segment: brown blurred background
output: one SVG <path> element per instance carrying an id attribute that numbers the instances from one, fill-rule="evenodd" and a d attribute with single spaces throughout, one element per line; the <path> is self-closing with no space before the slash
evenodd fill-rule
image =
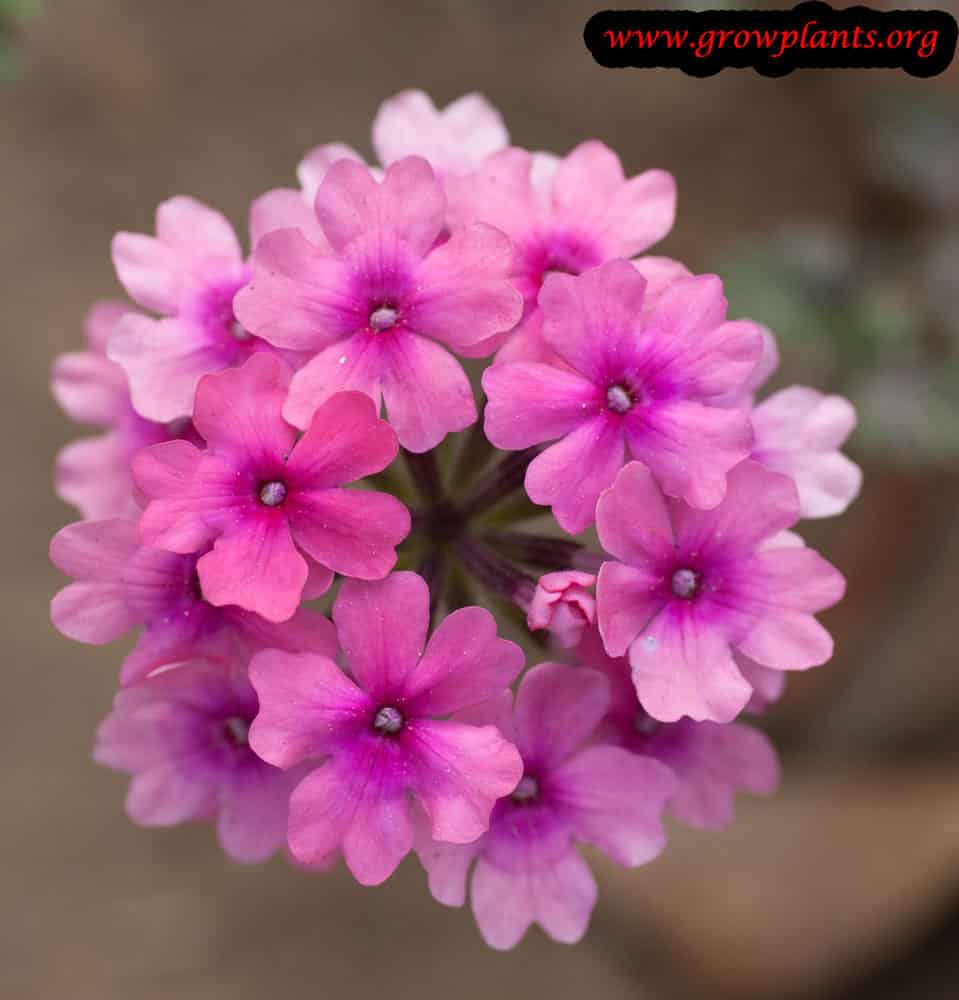
<path id="1" fill-rule="evenodd" d="M 0 285 L 5 337 L 2 520 L 5 653 L 0 718 L 0 875 L 0 997 L 84 1000 L 298 997 L 416 1000 L 439 998 L 945 998 L 959 994 L 959 665 L 954 636 L 959 598 L 959 294 L 959 87 L 956 70 L 928 82 L 889 72 L 806 72 L 776 81 L 733 70 L 701 82 L 672 71 L 606 71 L 592 63 L 580 34 L 596 3 L 498 0 L 416 4 L 147 0 L 1 1 L 4 46 L 0 68 Z M 413 860 L 383 889 L 359 889 L 342 869 L 324 877 L 295 872 L 281 859 L 251 869 L 230 864 L 205 826 L 145 832 L 123 815 L 124 778 L 96 769 L 89 758 L 93 729 L 109 706 L 121 651 L 71 644 L 48 625 L 47 601 L 62 580 L 45 559 L 49 536 L 75 515 L 51 493 L 54 451 L 77 434 L 47 395 L 47 371 L 54 354 L 79 346 L 81 317 L 91 299 L 118 294 L 107 247 L 115 229 L 150 231 L 156 202 L 186 192 L 222 208 L 242 228 L 248 200 L 269 187 L 291 184 L 297 158 L 316 143 L 341 139 L 369 154 L 368 126 L 380 100 L 408 86 L 424 87 L 441 105 L 467 91 L 483 90 L 501 109 L 518 144 L 561 152 L 594 135 L 619 150 L 629 174 L 657 165 L 677 174 L 680 219 L 660 251 L 727 276 L 735 311 L 772 324 L 783 337 L 783 379 L 851 394 L 863 414 L 850 451 L 866 467 L 866 491 L 847 515 L 805 531 L 850 578 L 847 602 L 824 617 L 838 639 L 835 661 L 793 681 L 784 701 L 764 722 L 784 754 L 783 790 L 769 801 L 740 800 L 736 824 L 721 834 L 677 830 L 663 858 L 633 873 L 601 866 L 602 895 L 589 934 L 578 947 L 556 946 L 535 930 L 513 954 L 485 948 L 468 914 L 433 903 Z"/>

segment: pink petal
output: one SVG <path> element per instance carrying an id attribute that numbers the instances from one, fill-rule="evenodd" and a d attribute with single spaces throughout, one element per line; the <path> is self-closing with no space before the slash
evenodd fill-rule
<path id="1" fill-rule="evenodd" d="M 176 825 L 189 820 L 203 818 L 215 810 L 217 803 L 216 790 L 203 781 L 188 778 L 171 767 L 162 769 L 150 770 L 135 776 L 131 783 L 126 801 L 126 810 L 131 820 L 140 825 L 150 827 L 163 827 Z"/>
<path id="2" fill-rule="evenodd" d="M 60 451 L 56 459 L 55 482 L 57 496 L 76 507 L 84 518 L 94 520 L 136 514 L 137 509 L 133 499 L 133 485 L 130 473 L 130 450 L 128 444 L 118 432 L 112 432 L 96 437 L 80 439 L 69 444 Z"/>
<path id="3" fill-rule="evenodd" d="M 559 162 L 552 185 L 552 196 L 553 206 L 556 211 L 571 216 L 590 218 L 596 214 L 598 206 L 606 206 L 617 194 L 626 181 L 619 158 L 610 148 L 595 139 L 581 143 Z"/>
<path id="4" fill-rule="evenodd" d="M 564 943 L 575 943 L 584 936 L 597 896 L 596 884 L 588 867 L 575 850 L 571 849 L 560 858 L 518 873 L 503 871 L 481 858 L 477 863 L 472 882 L 472 908 L 481 933 L 487 944 L 499 950 L 508 950 L 516 945 L 533 922 L 539 923 L 550 937 Z"/>
<path id="5" fill-rule="evenodd" d="M 624 565 L 617 562 L 605 562 L 600 570 L 597 586 L 597 618 L 606 651 L 612 656 L 622 656 L 639 634 L 663 608 L 665 601 L 660 588 L 661 578 L 648 570 Z"/>
<path id="6" fill-rule="evenodd" d="M 543 338 L 565 362 L 603 389 L 607 388 L 610 370 L 621 371 L 634 352 L 647 282 L 628 260 L 614 260 L 576 277 L 553 273 L 546 278 L 538 300 L 544 316 Z"/>
<path id="7" fill-rule="evenodd" d="M 655 330 L 658 336 L 681 339 L 699 337 L 705 332 L 714 330 L 726 321 L 727 305 L 721 280 L 716 275 L 703 275 L 677 279 L 665 289 L 643 326 Z M 757 346 L 754 361 L 758 358 L 760 353 Z"/>
<path id="8" fill-rule="evenodd" d="M 560 764 L 588 739 L 609 707 L 609 685 L 607 679 L 598 672 L 551 663 L 544 663 L 532 668 L 524 676 L 515 701 L 514 720 L 517 743 L 527 763 L 546 768 Z"/>
<path id="9" fill-rule="evenodd" d="M 243 767 L 234 775 L 223 801 L 217 824 L 218 839 L 227 854 L 240 863 L 256 863 L 264 861 L 286 845 L 288 804 L 292 784 L 289 777 L 264 764 Z"/>
<path id="10" fill-rule="evenodd" d="M 109 426 L 120 416 L 127 412 L 129 405 L 129 392 L 124 372 L 104 357 L 88 351 L 63 354 L 56 358 L 51 373 L 51 390 L 59 405 L 72 420 L 82 423 L 104 426 Z"/>
<path id="11" fill-rule="evenodd" d="M 552 507 L 554 515 L 563 529 L 573 534 L 580 533 L 593 522 L 598 499 L 603 490 L 610 486 L 623 463 L 624 445 L 621 429 L 604 415 L 593 418 L 536 457 L 527 469 L 525 484 L 528 495 L 534 503 Z"/>
<path id="12" fill-rule="evenodd" d="M 676 182 L 672 175 L 654 168 L 628 180 L 617 190 L 608 203 L 605 225 L 599 235 L 608 256 L 632 257 L 658 242 L 668 234 L 673 227 L 676 211 Z"/>
<path id="13" fill-rule="evenodd" d="M 785 689 L 786 676 L 783 672 L 761 666 L 734 649 L 734 659 L 742 675 L 753 688 L 753 694 L 746 708 L 747 713 L 760 714 L 780 699 Z"/>
<path id="14" fill-rule="evenodd" d="M 306 563 L 294 545 L 286 518 L 267 513 L 247 517 L 228 533 L 217 538 L 212 551 L 201 557 L 197 564 L 202 590 L 207 601 L 215 606 L 234 605 L 259 614 L 271 621 L 282 622 L 292 617 L 298 607 L 307 575 Z"/>
<path id="15" fill-rule="evenodd" d="M 400 332 L 384 341 L 383 354 L 382 390 L 389 422 L 396 430 L 400 443 L 411 452 L 422 453 L 435 447 L 448 433 L 465 429 L 478 419 L 471 386 L 461 366 L 442 346 L 425 338 Z"/>
<path id="16" fill-rule="evenodd" d="M 479 220 L 494 226 L 512 237 L 525 233 L 535 224 L 537 215 L 535 197 L 529 181 L 534 158 L 528 151 L 517 148 L 509 148 L 489 156 L 476 173 L 463 177 L 452 176 L 446 179 L 446 187 L 449 198 L 448 222 L 452 230 Z"/>
<path id="17" fill-rule="evenodd" d="M 120 232 L 113 237 L 111 248 L 113 264 L 120 282 L 131 298 L 144 307 L 165 315 L 172 315 L 177 312 L 182 295 L 178 259 L 173 249 L 150 236 L 125 232 Z"/>
<path id="18" fill-rule="evenodd" d="M 494 697 L 511 684 L 523 668 L 524 656 L 521 648 L 514 643 L 498 637 L 496 620 L 487 610 L 477 607 L 466 607 L 455 611 L 446 617 L 435 630 L 419 663 L 408 679 L 406 694 L 411 709 L 418 715 L 441 716 Z"/>
<path id="19" fill-rule="evenodd" d="M 258 353 L 249 358 L 243 366 L 203 378 L 197 390 L 193 420 L 197 430 L 211 447 L 235 450 L 252 460 L 285 458 L 291 451 L 296 437 L 295 431 L 281 416 L 289 382 L 289 369 L 272 354 Z"/>
<path id="20" fill-rule="evenodd" d="M 416 154 L 426 157 L 437 170 L 463 172 L 478 167 L 485 157 L 506 146 L 508 136 L 499 112 L 480 94 L 463 95 L 440 112 L 426 93 L 415 90 L 406 90 L 383 102 L 376 115 L 373 125 L 373 146 L 381 163 L 387 165 L 403 157 Z"/>
<path id="21" fill-rule="evenodd" d="M 454 843 L 471 843 L 488 830 L 491 810 L 497 800 L 513 791 L 523 774 L 523 762 L 515 747 L 504 739 L 499 730 L 492 726 L 479 727 L 451 721 L 431 721 L 418 719 L 407 726 L 405 747 L 410 755 L 410 786 L 431 821 L 433 838 Z"/>
<path id="22" fill-rule="evenodd" d="M 275 650 L 266 650 L 255 655 L 250 662 L 250 680 L 259 698 L 259 711 L 250 728 L 250 744 L 259 757 L 278 767 L 287 769 L 307 758 L 321 757 L 334 751 L 343 735 L 364 724 L 370 709 L 369 699 L 328 656 L 309 653 L 294 654 Z"/>
<path id="23" fill-rule="evenodd" d="M 253 257 L 253 276 L 249 284 L 238 292 L 233 302 L 236 317 L 247 330 L 275 345 L 296 350 L 317 350 L 353 332 L 365 323 L 366 319 L 349 293 L 349 275 L 343 263 L 312 243 L 297 229 L 282 229 L 264 235 L 257 244 Z"/>
<path id="24" fill-rule="evenodd" d="M 707 509 L 716 507 L 724 498 L 728 472 L 749 456 L 752 445 L 752 433 L 747 412 L 739 409 L 721 409 L 686 400 L 677 400 L 657 406 L 634 408 L 624 421 L 630 454 L 648 467 L 668 495 L 681 498 L 694 507 Z"/>
<path id="25" fill-rule="evenodd" d="M 393 695 L 402 688 L 423 652 L 429 625 L 429 592 L 425 580 L 413 573 L 399 571 L 380 581 L 368 582 L 348 579 L 344 581 L 333 607 L 333 618 L 347 662 L 359 684 L 375 698 L 381 693 Z"/>
<path id="26" fill-rule="evenodd" d="M 133 311 L 130 305 L 124 301 L 114 300 L 101 300 L 94 303 L 88 311 L 84 319 L 84 334 L 90 351 L 101 356 L 105 356 L 110 338 L 119 320 Z"/>
<path id="27" fill-rule="evenodd" d="M 250 208 L 249 226 L 252 246 L 254 250 L 262 238 L 269 233 L 283 229 L 297 229 L 315 246 L 329 253 L 329 248 L 314 211 L 312 199 L 302 191 L 285 188 L 278 188 L 265 193 L 253 201 Z"/>
<path id="28" fill-rule="evenodd" d="M 509 330 L 519 321 L 523 310 L 523 298 L 507 281 L 512 259 L 512 247 L 505 234 L 487 225 L 475 224 L 456 231 L 446 243 L 431 252 L 418 270 L 416 278 L 420 290 L 408 312 L 407 325 L 412 331 L 440 340 L 454 347 L 470 346 Z"/>
<path id="29" fill-rule="evenodd" d="M 167 246 L 171 247 L 183 265 L 192 269 L 209 266 L 208 261 L 217 261 L 223 270 L 242 265 L 243 254 L 231 224 L 222 214 L 194 199 L 184 196 L 176 196 L 160 204 L 156 214 L 156 226 L 157 238 Z"/>
<path id="30" fill-rule="evenodd" d="M 619 472 L 613 484 L 601 497 L 597 505 L 596 522 L 600 541 L 604 549 L 619 560 L 638 567 L 656 565 L 667 558 L 674 549 L 673 531 L 665 498 L 648 469 L 638 462 L 630 462 Z"/>
<path id="31" fill-rule="evenodd" d="M 292 476 L 315 490 L 345 484 L 381 471 L 388 466 L 397 455 L 398 443 L 395 432 L 388 424 L 378 418 L 376 406 L 366 394 L 356 392 L 340 392 L 329 398 L 316 409 L 310 427 L 297 443 L 287 465 Z"/>
<path id="32" fill-rule="evenodd" d="M 700 620 L 692 608 L 674 602 L 657 616 L 630 648 L 630 662 L 638 698 L 644 709 L 658 721 L 673 722 L 685 714 L 696 720 L 708 720 L 726 723 L 735 718 L 749 700 L 751 688 L 738 671 L 727 642 L 720 630 Z"/>
<path id="33" fill-rule="evenodd" d="M 409 246 L 413 253 L 425 257 L 443 227 L 446 204 L 445 196 L 428 163 L 420 157 L 408 157 L 390 166 L 381 184 L 377 183 L 366 166 L 347 159 L 339 160 L 330 167 L 317 193 L 316 212 L 330 245 L 340 252 L 356 238 L 373 230 L 391 234 Z"/>
<path id="34" fill-rule="evenodd" d="M 495 447 L 514 450 L 565 436 L 599 413 L 598 394 L 593 384 L 575 372 L 550 365 L 517 362 L 494 364 L 483 373 L 482 383 L 488 399 L 485 415 L 485 431 Z"/>
<path id="35" fill-rule="evenodd" d="M 551 775 L 550 789 L 568 811 L 575 838 L 594 845 L 623 866 L 636 867 L 657 857 L 666 844 L 666 832 L 662 825 L 664 806 L 677 789 L 676 777 L 664 764 L 613 746 L 594 746 L 578 754 Z"/>
<path id="36" fill-rule="evenodd" d="M 289 511 L 290 525 L 296 543 L 313 559 L 343 575 L 368 580 L 380 580 L 394 567 L 397 558 L 395 548 L 410 532 L 411 520 L 407 508 L 393 496 L 381 492 L 340 489 L 303 490 L 299 489 Z"/>
<path id="37" fill-rule="evenodd" d="M 464 905 L 466 898 L 466 881 L 469 869 L 478 851 L 481 841 L 468 844 L 454 844 L 432 840 L 429 831 L 427 821 L 425 835 L 417 837 L 415 848 L 422 864 L 428 875 L 429 890 L 434 899 L 446 906 L 458 907 Z"/>
<path id="38" fill-rule="evenodd" d="M 330 143 L 314 147 L 302 159 L 297 167 L 297 175 L 302 191 L 302 195 L 312 208 L 319 188 L 330 167 L 340 159 L 350 159 L 362 164 L 365 160 L 356 150 L 342 143 Z"/>

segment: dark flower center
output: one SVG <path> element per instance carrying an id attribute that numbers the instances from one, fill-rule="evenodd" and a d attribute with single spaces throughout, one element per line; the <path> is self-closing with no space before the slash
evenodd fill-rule
<path id="1" fill-rule="evenodd" d="M 223 721 L 220 728 L 221 734 L 228 744 L 235 747 L 248 747 L 250 721 L 242 717 L 234 716 Z"/>
<path id="2" fill-rule="evenodd" d="M 607 407 L 616 414 L 626 414 L 636 403 L 636 398 L 632 391 L 621 384 L 614 384 L 607 389 L 606 396 Z"/>
<path id="3" fill-rule="evenodd" d="M 245 342 L 251 340 L 253 335 L 234 318 L 228 323 L 228 329 L 232 337 L 239 342 Z"/>
<path id="4" fill-rule="evenodd" d="M 633 720 L 633 728 L 636 733 L 646 736 L 649 736 L 656 732 L 660 725 L 658 721 L 654 719 L 644 711 L 640 710 Z"/>
<path id="5" fill-rule="evenodd" d="M 692 599 L 699 590 L 700 582 L 700 574 L 689 568 L 679 568 L 673 574 L 671 580 L 671 588 L 674 595 L 682 599 Z"/>
<path id="6" fill-rule="evenodd" d="M 371 725 L 374 730 L 383 734 L 392 736 L 399 732 L 405 722 L 402 714 L 396 707 L 390 706 L 383 706 L 377 712 Z"/>
<path id="7" fill-rule="evenodd" d="M 285 500 L 287 496 L 287 489 L 284 483 L 278 480 L 274 480 L 261 484 L 259 491 L 259 499 L 262 504 L 269 507 L 275 507 L 281 505 Z"/>
<path id="8" fill-rule="evenodd" d="M 398 313 L 396 309 L 388 305 L 382 305 L 372 311 L 369 317 L 369 324 L 371 329 L 377 332 L 383 332 L 390 329 L 396 325 L 398 318 Z"/>
<path id="9" fill-rule="evenodd" d="M 539 785 L 536 779 L 529 775 L 524 775 L 511 795 L 512 802 L 522 805 L 532 803 L 538 797 L 539 791 Z"/>

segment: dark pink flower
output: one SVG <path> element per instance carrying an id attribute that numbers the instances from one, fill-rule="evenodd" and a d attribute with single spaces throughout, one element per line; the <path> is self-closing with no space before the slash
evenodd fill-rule
<path id="1" fill-rule="evenodd" d="M 563 571 L 543 575 L 539 578 L 528 610 L 527 623 L 530 630 L 548 629 L 562 647 L 571 648 L 579 642 L 585 627 L 593 624 L 595 617 L 595 598 L 592 592 L 596 579 L 595 575 L 574 571 Z"/>
<path id="2" fill-rule="evenodd" d="M 459 844 L 474 840 L 486 830 L 494 801 L 514 789 L 522 772 L 518 753 L 493 726 L 442 720 L 445 715 L 500 693 L 522 669 L 523 657 L 519 646 L 497 637 L 495 620 L 487 611 L 473 606 L 456 611 L 443 621 L 427 644 L 430 593 L 423 579 L 411 573 L 397 573 L 378 583 L 345 580 L 332 611 L 350 674 L 323 655 L 295 655 L 272 651 L 257 654 L 251 665 L 251 678 L 262 704 L 251 731 L 251 744 L 262 758 L 284 769 L 314 758 L 318 766 L 297 787 L 291 799 L 289 842 L 293 854 L 308 865 L 341 848 L 348 867 L 362 884 L 376 884 L 388 878 L 413 845 L 410 795 L 425 809 L 434 838 Z"/>
<path id="3" fill-rule="evenodd" d="M 144 826 L 165 827 L 193 820 L 214 820 L 222 848 L 235 860 L 247 863 L 263 861 L 285 845 L 289 793 L 301 774 L 276 769 L 258 758 L 248 746 L 248 730 L 257 709 L 257 699 L 242 667 L 200 660 L 173 667 L 117 693 L 112 711 L 98 729 L 94 758 L 98 763 L 133 776 L 126 802 L 127 813 L 134 822 Z"/>
<path id="4" fill-rule="evenodd" d="M 60 590 L 50 605 L 52 622 L 63 634 L 78 641 L 97 645 L 109 642 L 142 625 L 140 637 L 121 667 L 120 682 L 126 686 L 169 664 L 199 657 L 246 662 L 254 652 L 268 647 L 294 652 L 310 650 L 333 656 L 338 646 L 332 625 L 322 614 L 300 607 L 288 621 L 278 624 L 235 606 L 216 607 L 203 599 L 196 564 L 203 553 L 182 555 L 142 545 L 136 522 L 124 520 L 74 523 L 60 530 L 51 541 L 50 556 L 54 564 L 77 581 Z"/>
<path id="5" fill-rule="evenodd" d="M 862 470 L 839 450 L 856 425 L 856 412 L 847 399 L 837 395 L 825 395 L 812 388 L 793 386 L 772 394 L 754 408 L 751 415 L 755 438 L 752 457 L 763 465 L 793 477 L 799 492 L 801 516 L 805 518 L 829 517 L 842 513 L 858 495 L 862 481 Z"/>
<path id="6" fill-rule="evenodd" d="M 284 416 L 305 429 L 317 407 L 338 390 L 356 389 L 367 393 L 379 407 L 381 396 L 403 446 L 418 453 L 431 449 L 449 432 L 465 428 L 476 420 L 476 407 L 467 377 L 446 346 L 458 351 L 514 326 L 522 309 L 519 296 L 507 280 L 511 245 L 500 232 L 482 224 L 462 228 L 439 247 L 436 242 L 445 225 L 446 198 L 426 161 L 412 156 L 389 167 L 381 185 L 363 165 L 344 158 L 330 166 L 316 198 L 316 212 L 332 254 L 311 243 L 299 229 L 287 229 L 265 235 L 256 248 L 252 283 L 237 296 L 236 307 L 242 323 L 276 346 L 311 352 L 314 356 L 293 378 Z"/>
<path id="7" fill-rule="evenodd" d="M 448 180 L 451 226 L 485 221 L 506 233 L 514 243 L 512 278 L 526 302 L 523 323 L 510 337 L 499 360 L 542 360 L 546 352 L 540 336 L 541 315 L 535 304 L 545 277 L 551 273 L 578 274 L 611 259 L 634 257 L 664 237 L 671 229 L 675 215 L 676 192 L 673 178 L 662 170 L 650 170 L 627 180 L 617 154 L 597 140 L 580 144 L 563 159 L 511 147 L 487 158 L 476 173 Z M 499 348 L 507 338 L 503 334 L 483 349 Z"/>
<path id="8" fill-rule="evenodd" d="M 254 353 L 274 349 L 241 326 L 233 312 L 233 296 L 248 280 L 250 272 L 232 227 L 221 214 L 193 199 L 180 196 L 161 203 L 156 212 L 156 236 L 121 232 L 113 238 L 113 258 L 118 278 L 135 302 L 165 317 L 159 320 L 132 312 L 123 317 L 110 340 L 108 355 L 127 372 L 133 404 L 139 414 L 154 421 L 168 421 L 191 413 L 196 386 L 203 375 L 241 364 Z"/>
<path id="9" fill-rule="evenodd" d="M 822 664 L 832 656 L 832 638 L 813 616 L 837 602 L 845 591 L 842 574 L 787 531 L 799 518 L 798 496 L 792 480 L 747 460 L 729 473 L 727 495 L 718 507 L 705 512 L 664 496 L 647 469 L 637 462 L 627 465 L 598 502 L 597 529 L 604 548 L 620 561 L 603 563 L 597 581 L 597 620 L 607 652 L 617 658 L 628 651 L 636 691 L 643 708 L 658 721 L 671 722 L 685 715 L 697 720 L 729 722 L 745 707 L 753 691 L 734 660 L 734 652 L 772 670 L 799 670 Z"/>
<path id="10" fill-rule="evenodd" d="M 610 681 L 611 701 L 601 732 L 606 739 L 635 753 L 655 758 L 669 767 L 677 778 L 676 789 L 668 804 L 669 813 L 688 825 L 703 829 L 719 829 L 732 823 L 735 794 L 741 790 L 767 796 L 775 791 L 779 780 L 779 764 L 775 749 L 762 731 L 739 722 L 722 725 L 712 722 L 698 722 L 688 719 L 667 723 L 656 721 L 639 704 L 630 674 L 630 665 L 625 657 L 611 658 L 606 653 L 597 629 L 588 629 L 576 653 L 583 667 L 601 670 Z"/>
<path id="11" fill-rule="evenodd" d="M 85 319 L 86 351 L 62 354 L 55 360 L 51 374 L 51 388 L 56 399 L 68 416 L 80 423 L 107 428 L 106 433 L 96 437 L 81 438 L 62 449 L 56 460 L 56 490 L 61 499 L 75 506 L 84 518 L 95 519 L 132 515 L 138 510 L 134 498 L 130 464 L 133 454 L 144 446 L 174 439 L 195 437 L 189 420 L 159 423 L 142 418 L 132 407 L 128 380 L 122 368 L 106 357 L 107 343 L 118 322 L 133 311 L 122 302 L 102 301 L 92 305 Z"/>
<path id="12" fill-rule="evenodd" d="M 311 591 L 320 591 L 331 582 L 333 571 L 370 580 L 385 576 L 396 562 L 395 546 L 409 533 L 410 519 L 405 506 L 393 497 L 379 492 L 343 489 L 343 485 L 382 470 L 394 459 L 398 447 L 394 431 L 377 417 L 372 402 L 360 392 L 338 393 L 315 412 L 308 431 L 300 437 L 281 415 L 289 373 L 276 357 L 256 355 L 239 368 L 204 377 L 197 390 L 193 424 L 208 446 L 204 452 L 185 442 L 158 445 L 140 452 L 134 460 L 134 478 L 148 502 L 139 525 L 144 543 L 186 554 L 214 545 L 197 563 L 203 595 L 214 606 L 233 604 L 274 621 L 284 621 L 294 614 L 312 573 Z"/>
<path id="13" fill-rule="evenodd" d="M 571 944 L 583 936 L 598 892 L 593 877 L 574 844 L 591 844 L 620 864 L 634 868 L 658 856 L 666 842 L 661 818 L 666 800 L 675 792 L 675 778 L 663 764 L 614 746 L 589 743 L 610 705 L 607 679 L 597 672 L 547 662 L 531 669 L 522 680 L 514 706 L 508 693 L 458 717 L 465 721 L 494 723 L 514 741 L 523 757 L 523 776 L 510 795 L 496 804 L 487 833 L 475 842 L 461 845 L 442 844 L 421 835 L 416 849 L 429 875 L 430 889 L 435 899 L 450 906 L 463 906 L 470 866 L 475 862 L 471 884 L 472 909 L 483 937 L 493 948 L 508 949 L 516 945 L 532 923 L 538 923 L 553 939 Z"/>
<path id="14" fill-rule="evenodd" d="M 726 302 L 719 279 L 711 276 L 672 280 L 645 318 L 641 312 L 648 283 L 629 261 L 616 260 L 576 277 L 552 275 L 539 296 L 545 320 L 542 335 L 564 364 L 521 362 L 496 363 L 483 374 L 483 385 L 489 399 L 484 423 L 490 441 L 498 447 L 517 450 L 559 439 L 529 464 L 525 489 L 534 502 L 551 506 L 560 526 L 575 534 L 593 522 L 596 501 L 629 456 L 645 463 L 669 495 L 683 498 L 697 507 L 713 507 L 723 499 L 727 472 L 750 453 L 752 433 L 745 410 L 714 405 L 713 400 L 741 385 L 757 364 L 763 344 L 753 323 L 726 321 Z"/>

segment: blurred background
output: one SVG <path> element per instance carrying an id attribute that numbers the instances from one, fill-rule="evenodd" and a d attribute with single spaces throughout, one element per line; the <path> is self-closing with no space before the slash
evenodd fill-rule
<path id="1" fill-rule="evenodd" d="M 774 81 L 733 69 L 701 82 L 672 71 L 603 70 L 592 63 L 580 35 L 597 3 L 496 0 L 408 4 L 227 0 L 0 0 L 0 285 L 5 337 L 2 520 L 5 653 L 1 707 L 0 997 L 110 1000 L 293 997 L 489 998 L 945 998 L 959 994 L 959 665 L 956 638 L 959 573 L 959 68 L 926 82 L 888 71 L 804 72 Z M 80 321 L 91 299 L 119 294 L 107 251 L 114 230 L 151 231 L 154 206 L 173 193 L 189 193 L 224 210 L 242 230 L 249 199 L 267 188 L 293 184 L 295 162 L 316 143 L 340 139 L 369 154 L 369 122 L 381 99 L 415 85 L 443 104 L 467 91 L 481 90 L 502 110 L 515 142 L 562 153 L 589 136 L 616 147 L 629 174 L 657 165 L 678 176 L 679 223 L 657 251 L 725 276 L 734 313 L 764 321 L 778 333 L 784 357 L 777 383 L 803 382 L 849 395 L 861 411 L 849 451 L 867 473 L 864 494 L 844 518 L 804 524 L 804 534 L 848 575 L 849 596 L 823 619 L 836 637 L 837 655 L 829 666 L 793 678 L 785 699 L 763 722 L 784 754 L 783 790 L 769 801 L 740 799 L 736 824 L 720 834 L 675 830 L 664 857 L 635 872 L 599 867 L 602 892 L 589 934 L 577 948 L 556 945 L 534 930 L 514 953 L 486 949 L 467 913 L 434 904 L 414 859 L 385 888 L 361 890 L 342 868 L 325 877 L 293 871 L 282 859 L 251 869 L 229 863 L 206 826 L 145 832 L 123 816 L 124 778 L 95 768 L 89 757 L 94 727 L 109 708 L 120 651 L 71 644 L 48 625 L 47 600 L 63 581 L 45 558 L 49 536 L 75 515 L 52 495 L 51 465 L 56 450 L 77 434 L 47 395 L 47 372 L 54 354 L 80 346 Z"/>

